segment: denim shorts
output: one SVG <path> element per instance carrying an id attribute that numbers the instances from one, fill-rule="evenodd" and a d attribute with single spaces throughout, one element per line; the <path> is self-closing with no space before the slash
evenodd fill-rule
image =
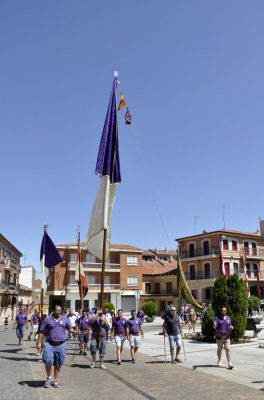
<path id="1" fill-rule="evenodd" d="M 87 333 L 83 332 L 80 332 L 79 335 L 79 341 L 82 343 L 88 343 L 89 341 L 89 339 L 90 333 L 86 332 Z"/>
<path id="2" fill-rule="evenodd" d="M 105 354 L 106 348 L 106 337 L 102 337 L 101 341 L 98 344 L 98 341 L 94 338 L 91 339 L 90 349 L 91 353 L 92 354 L 96 354 L 96 353 L 99 348 L 99 353 L 102 358 Z"/>
<path id="3" fill-rule="evenodd" d="M 122 347 L 126 338 L 125 336 L 120 336 L 116 335 L 115 338 L 115 342 L 117 347 Z"/>
<path id="4" fill-rule="evenodd" d="M 129 338 L 129 342 L 131 347 L 139 347 L 140 341 L 140 336 L 138 336 L 130 335 Z"/>
<path id="5" fill-rule="evenodd" d="M 179 333 L 178 335 L 170 336 L 169 337 L 170 348 L 173 349 L 175 348 L 175 344 L 179 349 L 182 345 L 182 341 L 181 336 Z"/>
<path id="6" fill-rule="evenodd" d="M 59 345 L 53 345 L 46 341 L 44 344 L 43 355 L 43 359 L 42 357 L 43 362 L 47 365 L 53 365 L 56 367 L 61 367 L 64 361 L 66 350 L 66 342 L 63 343 Z"/>
<path id="7" fill-rule="evenodd" d="M 17 327 L 16 330 L 16 334 L 17 336 L 21 336 L 23 337 L 25 333 L 25 326 L 23 325 L 24 326 Z"/>

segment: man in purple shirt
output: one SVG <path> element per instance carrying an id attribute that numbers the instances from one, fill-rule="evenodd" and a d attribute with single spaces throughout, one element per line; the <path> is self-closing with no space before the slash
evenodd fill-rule
<path id="1" fill-rule="evenodd" d="M 141 321 L 142 326 L 144 322 L 144 320 L 145 315 L 142 309 L 138 309 L 137 316 L 136 314 L 137 318 L 139 318 Z"/>
<path id="2" fill-rule="evenodd" d="M 114 334 L 117 352 L 117 365 L 121 365 L 121 355 L 123 347 L 123 345 L 127 335 L 126 319 L 127 318 L 123 317 L 123 311 L 124 310 L 120 309 L 117 312 L 117 317 L 112 319 L 112 326 L 110 336 L 110 340 L 112 340 Z"/>
<path id="3" fill-rule="evenodd" d="M 106 345 L 106 327 L 109 327 L 109 324 L 104 315 L 102 310 L 98 309 L 95 314 L 91 319 L 92 335 L 90 348 L 92 357 L 92 362 L 90 366 L 90 368 L 94 368 L 96 364 L 96 354 L 97 350 L 99 350 L 100 358 L 100 366 L 101 370 L 106 368 L 104 364 L 103 365 L 103 360 L 105 355 Z"/>
<path id="4" fill-rule="evenodd" d="M 136 310 L 131 310 L 131 318 L 127 320 L 126 324 L 127 328 L 127 339 L 129 340 L 131 352 L 132 362 L 135 363 L 135 355 L 138 349 L 140 341 L 140 334 L 142 339 L 143 339 L 144 335 L 142 328 L 141 320 L 140 319 L 136 317 Z"/>
<path id="5" fill-rule="evenodd" d="M 89 315 L 88 317 L 88 312 L 85 310 L 82 311 L 82 316 L 78 319 L 77 323 L 79 332 L 80 352 L 79 354 L 82 355 L 87 355 L 87 353 L 86 352 L 90 336 L 90 321 L 91 317 Z"/>
<path id="6" fill-rule="evenodd" d="M 37 348 L 40 353 L 42 346 L 42 338 L 44 334 L 46 336 L 46 340 L 44 345 L 43 354 L 43 362 L 45 363 L 45 367 L 47 375 L 47 379 L 44 385 L 44 388 L 49 388 L 52 382 L 51 375 L 52 363 L 54 367 L 54 380 L 53 385 L 56 389 L 60 386 L 58 381 L 60 369 L 63 363 L 65 357 L 66 349 L 66 330 L 74 333 L 76 329 L 71 328 L 71 324 L 66 316 L 62 315 L 62 311 L 61 306 L 55 305 L 52 315 L 46 318 L 41 325 L 38 338 Z"/>
<path id="7" fill-rule="evenodd" d="M 39 310 L 35 310 L 35 312 L 31 317 L 31 331 L 29 335 L 28 336 L 28 340 L 31 340 L 31 336 L 33 333 L 34 339 L 35 341 L 37 337 L 37 335 L 40 319 L 40 315 L 38 311 Z"/>
<path id="8" fill-rule="evenodd" d="M 20 306 L 19 311 L 19 312 L 16 316 L 16 318 L 14 324 L 13 329 L 16 329 L 16 334 L 18 338 L 19 342 L 19 345 L 21 345 L 25 333 L 25 329 L 28 329 L 28 321 L 27 314 L 23 312 L 22 308 Z"/>
<path id="9" fill-rule="evenodd" d="M 221 358 L 222 354 L 222 349 L 225 348 L 226 352 L 226 356 L 228 363 L 228 369 L 233 369 L 233 366 L 231 362 L 230 339 L 230 335 L 233 328 L 232 323 L 230 318 L 227 314 L 227 310 L 225 306 L 222 306 L 220 310 L 220 314 L 215 319 L 213 324 L 216 334 L 217 351 L 217 355 L 218 359 L 217 366 L 220 367 L 222 366 Z"/>

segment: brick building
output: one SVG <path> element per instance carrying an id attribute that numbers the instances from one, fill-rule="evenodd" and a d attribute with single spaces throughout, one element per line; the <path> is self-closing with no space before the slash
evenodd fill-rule
<path id="1" fill-rule="evenodd" d="M 204 231 L 200 234 L 190 236 L 176 239 L 178 243 L 181 259 L 182 267 L 187 279 L 191 291 L 194 297 L 200 302 L 211 302 L 214 283 L 215 278 L 220 275 L 220 261 L 219 242 L 221 248 L 224 272 L 227 277 L 234 273 L 244 280 L 244 264 L 246 264 L 246 271 L 250 292 L 253 296 L 259 294 L 263 299 L 264 295 L 264 229 L 263 220 L 260 223 L 260 231 L 253 233 L 230 230 L 226 229 L 208 232 Z"/>
<path id="2" fill-rule="evenodd" d="M 128 245 L 111 244 L 110 255 L 106 263 L 104 292 L 106 301 L 111 301 L 114 305 L 116 309 L 122 307 L 125 312 L 129 311 L 136 306 L 136 299 L 142 290 L 142 250 L 138 248 Z M 50 298 L 50 309 L 55 303 L 59 303 L 63 306 L 76 310 L 80 310 L 80 302 L 78 286 L 75 280 L 75 271 L 77 259 L 77 243 L 70 243 L 56 246 L 64 260 L 60 266 L 50 270 L 48 281 L 47 293 Z M 88 293 L 84 300 L 84 307 L 89 308 L 99 305 L 101 288 L 101 272 L 102 266 L 100 261 L 96 257 L 89 253 L 86 247 L 86 243 L 81 243 L 81 257 L 89 289 Z"/>

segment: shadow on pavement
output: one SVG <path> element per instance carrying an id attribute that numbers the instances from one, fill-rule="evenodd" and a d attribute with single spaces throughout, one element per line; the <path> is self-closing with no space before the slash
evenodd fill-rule
<path id="1" fill-rule="evenodd" d="M 86 369 L 90 369 L 90 367 L 87 363 L 87 365 L 83 364 L 71 364 L 70 367 L 74 368 L 78 367 L 79 368 Z"/>
<path id="2" fill-rule="evenodd" d="M 35 362 L 39 362 L 40 359 L 35 358 L 33 359 L 34 358 L 20 357 L 13 357 L 1 356 L 0 359 L 2 358 L 3 359 L 17 361 L 22 361 Z"/>
<path id="3" fill-rule="evenodd" d="M 34 388 L 43 387 L 43 386 L 45 382 L 46 381 L 43 380 L 39 381 L 22 381 L 18 382 L 19 385 L 32 387 Z"/>
<path id="4" fill-rule="evenodd" d="M 20 348 L 12 349 L 4 350 L 0 350 L 0 353 L 16 353 L 22 350 L 21 346 Z"/>
<path id="5" fill-rule="evenodd" d="M 220 368 L 216 365 L 212 364 L 204 364 L 200 365 L 193 365 L 192 369 L 193 367 L 193 371 L 194 370 L 198 368 Z"/>

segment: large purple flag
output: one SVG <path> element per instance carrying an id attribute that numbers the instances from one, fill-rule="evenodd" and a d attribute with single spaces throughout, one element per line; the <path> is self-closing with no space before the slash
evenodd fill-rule
<path id="1" fill-rule="evenodd" d="M 119 159 L 118 136 L 118 125 L 117 121 L 116 100 L 116 92 L 117 80 L 115 77 L 113 84 L 112 91 L 107 112 L 106 116 L 100 144 L 99 149 L 96 166 L 96 173 L 101 176 L 106 175 L 110 177 L 110 183 L 121 183 L 121 177 Z"/>
<path id="2" fill-rule="evenodd" d="M 109 253 L 110 247 L 110 219 L 115 197 L 115 185 L 121 182 L 121 178 L 119 158 L 118 137 L 118 129 L 116 103 L 116 92 L 117 80 L 115 77 L 113 84 L 112 91 L 106 116 L 99 149 L 96 166 L 96 172 L 100 177 L 100 184 L 90 219 L 89 228 L 87 236 L 87 245 L 89 252 L 95 255 L 98 259 L 102 259 L 103 243 L 104 230 L 106 229 L 107 234 L 106 243 L 106 258 Z"/>
<path id="3" fill-rule="evenodd" d="M 63 262 L 63 260 L 53 242 L 47 233 L 46 229 L 44 229 L 44 233 L 41 245 L 40 254 L 40 259 L 42 267 L 42 287 L 45 291 L 47 287 L 47 277 L 49 273 L 49 269 L 54 267 Z"/>

